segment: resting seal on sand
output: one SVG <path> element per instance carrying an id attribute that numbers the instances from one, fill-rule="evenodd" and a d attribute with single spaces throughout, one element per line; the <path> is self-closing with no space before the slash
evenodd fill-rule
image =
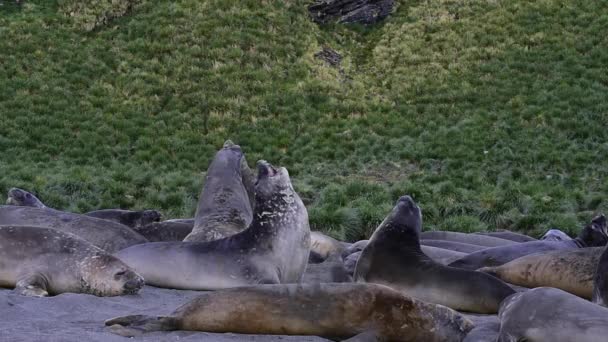
<path id="1" fill-rule="evenodd" d="M 518 293 L 506 299 L 501 305 L 499 315 L 501 324 L 498 342 L 534 341 L 539 342 L 590 342 L 605 341 L 608 335 L 608 309 L 558 289 L 545 287 L 541 287 Z"/>
<path id="2" fill-rule="evenodd" d="M 403 196 L 398 201 L 393 210 L 375 231 L 357 263 L 354 278 L 358 282 L 367 282 L 383 284 L 426 302 L 445 305 L 453 309 L 479 313 L 497 313 L 500 302 L 515 292 L 508 285 L 493 277 L 483 273 L 452 268 L 439 264 L 423 253 L 418 242 L 422 224 L 421 212 L 410 196 Z"/>
<path id="3" fill-rule="evenodd" d="M 33 296 L 44 296 L 58 294 L 66 292 L 85 293 L 101 296 L 112 296 L 137 293 L 144 284 L 143 278 L 118 259 L 74 235 L 47 228 L 20 226 L 0 226 L 0 287 L 15 287 L 16 291 L 24 295 Z"/>
<path id="4" fill-rule="evenodd" d="M 293 188 L 286 168 L 276 169 L 266 162 L 260 161 L 258 165 L 258 176 L 255 194 L 256 198 L 254 219 L 249 228 L 242 232 L 223 239 L 206 242 L 158 242 L 144 244 L 125 249 L 115 255 L 145 277 L 147 283 L 155 286 L 182 289 L 210 290 L 264 283 L 294 283 L 300 281 L 307 264 L 310 247 L 310 232 L 306 208 Z"/>
<path id="5" fill-rule="evenodd" d="M 485 249 L 477 252 L 471 253 L 464 257 L 451 263 L 449 266 L 473 270 L 488 266 L 498 266 L 520 257 L 535 253 L 556 250 L 562 250 L 586 247 L 594 247 L 605 246 L 608 241 L 606 222 L 604 215 L 599 215 L 592 220 L 592 222 L 584 227 L 577 238 L 567 241 L 536 241 L 520 243 L 513 245 Z"/>
<path id="6" fill-rule="evenodd" d="M 242 171 L 244 155 L 240 147 L 227 140 L 221 150 L 217 152 L 207 171 L 205 182 L 199 198 L 193 230 L 184 240 L 191 242 L 204 242 L 216 240 L 233 235 L 242 231 L 252 222 L 252 207 L 247 189 L 243 183 Z"/>
<path id="7" fill-rule="evenodd" d="M 394 341 L 461 341 L 473 326 L 471 322 L 458 313 L 446 307 L 420 302 L 381 285 L 363 284 L 347 284 L 287 285 L 282 284 L 237 288 L 205 293 L 175 310 L 171 315 L 158 317 L 138 315 L 119 317 L 105 321 L 113 333 L 125 336 L 134 336 L 153 331 L 186 330 L 256 334 L 311 335 L 339 338 L 346 338 L 363 333 L 372 332 L 383 339 Z"/>
<path id="8" fill-rule="evenodd" d="M 555 287 L 587 299 L 591 299 L 593 287 L 593 281 L 601 254 L 605 249 L 602 247 L 585 248 L 537 253 L 521 257 L 499 266 L 482 268 L 478 270 L 490 274 L 509 283 L 530 288 L 541 287 Z"/>
<path id="9" fill-rule="evenodd" d="M 16 225 L 33 226 L 50 228 L 73 234 L 110 253 L 114 252 L 133 245 L 148 242 L 145 238 L 128 227 L 114 222 L 77 214 L 50 209 L 16 206 L 0 206 L 0 225 Z"/>

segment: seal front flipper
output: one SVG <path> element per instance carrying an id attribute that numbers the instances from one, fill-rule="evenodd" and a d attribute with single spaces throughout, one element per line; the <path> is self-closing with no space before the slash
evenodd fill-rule
<path id="1" fill-rule="evenodd" d="M 139 336 L 144 333 L 155 331 L 169 331 L 178 329 L 177 323 L 175 318 L 167 316 L 159 316 L 135 315 L 131 315 L 127 316 L 122 316 L 106 320 L 104 325 L 109 326 L 110 331 L 115 334 L 127 337 Z"/>
<path id="2" fill-rule="evenodd" d="M 15 291 L 25 296 L 42 297 L 48 296 L 49 294 L 47 290 L 47 282 L 45 277 L 39 274 L 32 274 L 24 277 L 18 280 L 15 287 Z"/>

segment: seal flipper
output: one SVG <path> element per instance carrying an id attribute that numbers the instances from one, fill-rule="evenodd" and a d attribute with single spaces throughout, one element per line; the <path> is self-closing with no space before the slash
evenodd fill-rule
<path id="1" fill-rule="evenodd" d="M 115 334 L 128 337 L 138 336 L 145 333 L 155 331 L 169 331 L 178 329 L 177 320 L 176 318 L 168 316 L 159 316 L 135 315 L 131 315 L 127 316 L 122 316 L 106 320 L 104 325 L 109 326 L 110 331 Z"/>
<path id="2" fill-rule="evenodd" d="M 49 294 L 47 290 L 47 282 L 45 277 L 39 274 L 32 274 L 22 278 L 18 280 L 15 287 L 15 291 L 25 296 L 42 297 L 48 296 Z"/>

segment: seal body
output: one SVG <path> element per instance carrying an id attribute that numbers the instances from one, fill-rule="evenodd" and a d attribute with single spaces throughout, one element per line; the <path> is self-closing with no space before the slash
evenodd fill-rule
<path id="1" fill-rule="evenodd" d="M 445 307 L 424 303 L 403 295 L 384 286 L 369 284 L 347 284 L 287 285 L 280 284 L 237 288 L 206 293 L 182 306 L 167 317 L 135 316 L 118 317 L 105 322 L 113 332 L 125 336 L 133 336 L 155 330 L 187 330 L 257 334 L 310 335 L 344 338 L 371 331 L 383 339 L 394 341 L 461 341 L 473 326 L 471 322 L 458 313 Z"/>
<path id="2" fill-rule="evenodd" d="M 175 241 L 182 241 L 192 230 L 193 225 L 187 222 L 167 220 L 168 221 L 154 222 L 146 225 L 142 227 L 134 228 L 135 231 L 145 237 L 148 241 L 152 242 Z"/>
<path id="3" fill-rule="evenodd" d="M 35 296 L 42 296 L 53 295 L 67 292 L 86 293 L 101 296 L 112 296 L 137 293 L 144 284 L 143 278 L 118 259 L 74 235 L 47 228 L 20 226 L 0 226 L 0 287 L 15 287 L 16 291 L 24 295 Z"/>
<path id="4" fill-rule="evenodd" d="M 86 213 L 83 215 L 116 222 L 132 228 L 142 227 L 151 223 L 160 221 L 162 216 L 157 210 L 146 210 L 136 211 L 120 209 L 103 209 Z"/>
<path id="5" fill-rule="evenodd" d="M 540 240 L 553 241 L 568 241 L 573 239 L 564 232 L 558 229 L 550 229 L 542 236 Z"/>
<path id="6" fill-rule="evenodd" d="M 487 273 L 499 278 L 506 282 L 530 288 L 541 287 L 551 287 L 558 288 L 584 298 L 591 299 L 593 286 L 593 280 L 600 256 L 605 248 L 599 247 L 593 247 L 568 250 L 563 250 L 541 253 L 537 253 L 521 257 L 500 266 L 480 268 L 479 271 Z"/>
<path id="7" fill-rule="evenodd" d="M 320 263 L 310 264 L 306 267 L 306 270 L 302 278 L 301 283 L 307 284 L 330 283 L 335 283 L 352 282 L 352 272 L 348 272 L 345 267 L 345 265 L 340 255 L 334 254 L 329 258 Z"/>
<path id="8" fill-rule="evenodd" d="M 293 188 L 286 168 L 276 169 L 266 162 L 258 162 L 258 179 L 256 185 L 256 198 L 254 219 L 249 228 L 242 232 L 223 239 L 206 242 L 158 242 L 143 244 L 125 249 L 115 254 L 123 261 L 145 277 L 147 283 L 155 286 L 182 289 L 210 290 L 256 284 L 275 283 L 294 283 L 299 282 L 306 268 L 310 249 L 310 232 L 306 208 Z"/>
<path id="9" fill-rule="evenodd" d="M 488 232 L 477 232 L 473 234 L 476 234 L 485 235 L 513 241 L 516 242 L 522 242 L 537 241 L 537 239 L 531 237 L 523 234 L 513 232 L 506 230 L 502 231 Z"/>
<path id="10" fill-rule="evenodd" d="M 11 188 L 8 193 L 8 197 L 6 203 L 7 205 L 24 206 L 34 207 L 41 208 L 46 208 L 48 207 L 33 194 L 25 190 L 18 188 Z"/>
<path id="11" fill-rule="evenodd" d="M 506 299 L 501 305 L 499 315 L 501 323 L 498 341 L 503 342 L 532 341 L 545 342 L 590 342 L 605 341 L 608 334 L 608 309 L 558 289 L 545 287 L 541 287 L 518 293 Z"/>
<path id="12" fill-rule="evenodd" d="M 597 304 L 606 307 L 608 306 L 608 247 L 604 248 L 597 265 L 593 281 L 593 286 L 592 301 Z"/>
<path id="13" fill-rule="evenodd" d="M 320 260 L 324 260 L 328 258 L 332 255 L 341 255 L 350 244 L 335 239 L 320 232 L 316 231 L 311 231 L 311 252 L 314 252 Z"/>
<path id="14" fill-rule="evenodd" d="M 488 247 L 492 247 L 503 246 L 515 244 L 518 242 L 495 237 L 477 234 L 469 234 L 457 232 L 445 231 L 427 231 L 421 233 L 420 237 L 421 239 L 436 240 L 445 240 L 476 245 Z"/>
<path id="15" fill-rule="evenodd" d="M 513 245 L 490 248 L 469 254 L 462 258 L 453 262 L 448 266 L 474 270 L 484 267 L 491 266 L 498 266 L 526 255 L 557 250 L 564 250 L 585 247 L 592 247 L 605 246 L 608 241 L 608 236 L 606 230 L 606 218 L 602 215 L 593 219 L 589 225 L 585 226 L 577 238 L 567 241 L 536 241 L 521 243 Z"/>
<path id="16" fill-rule="evenodd" d="M 424 239 L 420 242 L 422 246 L 429 246 L 441 248 L 458 252 L 465 253 L 470 253 L 481 250 L 487 248 L 483 246 L 457 242 L 445 240 L 436 240 Z"/>
<path id="17" fill-rule="evenodd" d="M 515 291 L 498 279 L 483 273 L 458 269 L 439 264 L 423 253 L 419 243 L 419 234 L 421 230 L 422 220 L 420 209 L 409 196 L 403 196 L 399 200 L 393 210 L 375 231 L 357 263 L 354 278 L 358 282 L 379 283 L 426 302 L 444 305 L 453 309 L 479 313 L 496 313 L 501 301 Z"/>
<path id="18" fill-rule="evenodd" d="M 243 183 L 242 166 L 244 155 L 238 145 L 234 145 L 231 141 L 226 141 L 223 148 L 217 152 L 206 173 L 205 183 L 201 192 L 194 220 L 192 232 L 183 240 L 191 242 L 203 242 L 216 240 L 233 235 L 246 229 L 252 220 L 252 206 L 247 189 Z"/>
<path id="19" fill-rule="evenodd" d="M 111 253 L 130 246 L 147 242 L 145 238 L 128 227 L 114 222 L 100 219 L 78 214 L 64 212 L 52 209 L 46 209 L 31 207 L 9 206 L 0 206 L 0 225 L 16 225 L 35 226 L 55 229 L 65 232 L 71 233 Z"/>

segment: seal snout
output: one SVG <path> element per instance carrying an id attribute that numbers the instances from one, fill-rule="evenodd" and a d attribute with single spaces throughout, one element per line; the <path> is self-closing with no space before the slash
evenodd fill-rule
<path id="1" fill-rule="evenodd" d="M 235 150 L 240 152 L 241 151 L 241 147 L 240 146 L 235 144 L 229 139 L 228 140 L 227 139 L 223 145 L 223 149 L 228 149 Z"/>
<path id="2" fill-rule="evenodd" d="M 271 177 L 275 176 L 278 172 L 277 171 L 271 164 L 264 160 L 261 160 L 257 162 L 258 176 L 261 177 Z"/>
<path id="3" fill-rule="evenodd" d="M 126 282 L 123 286 L 124 291 L 125 293 L 134 294 L 138 292 L 144 285 L 144 281 L 142 277 L 138 276 L 135 276 L 137 277 Z"/>
<path id="4" fill-rule="evenodd" d="M 403 206 L 406 208 L 410 209 L 417 208 L 417 206 L 413 199 L 409 195 L 405 195 L 400 197 L 397 203 L 398 206 Z"/>

